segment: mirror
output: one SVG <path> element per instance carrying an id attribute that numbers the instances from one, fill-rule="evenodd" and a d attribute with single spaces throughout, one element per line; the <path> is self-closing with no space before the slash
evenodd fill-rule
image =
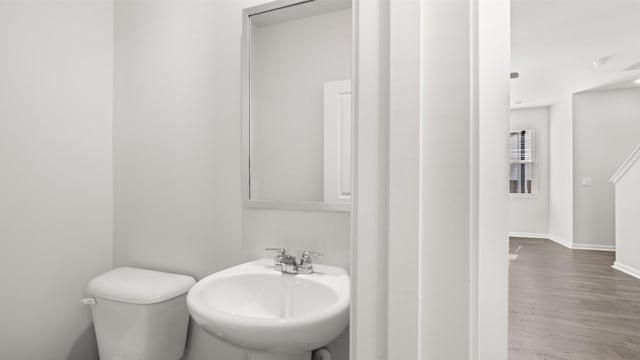
<path id="1" fill-rule="evenodd" d="M 349 211 L 351 199 L 351 93 L 352 21 L 351 2 L 342 0 L 315 0 L 281 8 L 271 9 L 248 15 L 247 33 L 248 59 L 248 119 L 245 123 L 245 147 L 248 151 L 245 192 L 248 206 L 299 209 L 336 210 Z"/>

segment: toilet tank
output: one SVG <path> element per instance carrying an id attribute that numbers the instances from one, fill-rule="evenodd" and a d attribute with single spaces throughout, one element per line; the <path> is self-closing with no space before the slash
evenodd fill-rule
<path id="1" fill-rule="evenodd" d="M 196 281 L 192 277 L 129 267 L 122 267 L 110 271 L 95 278 L 87 285 L 87 293 L 96 298 L 92 310 L 100 358 L 102 360 L 179 360 L 184 354 L 189 318 L 186 303 L 186 294 Z"/>

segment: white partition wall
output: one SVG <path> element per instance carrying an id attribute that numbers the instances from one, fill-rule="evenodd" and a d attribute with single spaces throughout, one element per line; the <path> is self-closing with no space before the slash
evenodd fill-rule
<path id="1" fill-rule="evenodd" d="M 583 92 L 575 94 L 573 100 L 573 230 L 574 237 L 572 244 L 573 248 L 614 251 L 615 247 L 614 189 L 608 182 L 611 176 L 640 141 L 640 89 L 635 88 L 622 89 Z"/>
<path id="2" fill-rule="evenodd" d="M 549 108 L 549 234 L 549 238 L 570 248 L 573 241 L 573 225 L 574 219 L 573 200 L 573 94 L 566 94 Z"/>
<path id="3" fill-rule="evenodd" d="M 508 261 L 507 194 L 506 190 L 509 81 L 509 2 L 501 0 L 415 0 L 387 1 L 359 0 L 354 9 L 357 52 L 355 62 L 355 178 L 352 243 L 352 274 L 354 293 L 351 324 L 351 359 L 460 359 L 507 360 L 507 291 Z"/>
<path id="4" fill-rule="evenodd" d="M 640 146 L 638 146 L 612 178 L 611 182 L 615 184 L 615 206 L 616 260 L 613 267 L 635 277 L 640 278 L 640 239 L 640 228 L 638 225 L 638 217 L 640 213 L 640 174 Z"/>

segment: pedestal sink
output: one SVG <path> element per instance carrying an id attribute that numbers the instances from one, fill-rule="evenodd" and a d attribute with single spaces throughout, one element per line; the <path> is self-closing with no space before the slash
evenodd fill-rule
<path id="1" fill-rule="evenodd" d="M 350 281 L 348 274 L 341 268 L 314 264 L 315 273 L 292 275 L 275 271 L 273 267 L 274 260 L 261 259 L 233 267 L 213 274 L 199 281 L 190 291 L 187 298 L 188 309 L 194 320 L 208 333 L 249 352 L 251 360 L 310 360 L 312 350 L 325 346 L 341 334 L 347 326 L 349 321 Z"/>

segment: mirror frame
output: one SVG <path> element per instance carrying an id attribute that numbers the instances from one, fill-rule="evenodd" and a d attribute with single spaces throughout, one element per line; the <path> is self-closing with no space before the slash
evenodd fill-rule
<path id="1" fill-rule="evenodd" d="M 255 6 L 248 7 L 243 9 L 242 57 L 241 72 L 241 87 L 242 147 L 242 195 L 243 203 L 246 208 L 274 209 L 283 210 L 298 210 L 344 212 L 350 212 L 352 208 L 353 198 L 351 202 L 347 203 L 316 201 L 284 201 L 262 200 L 251 199 L 250 192 L 251 171 L 250 166 L 250 107 L 251 103 L 250 92 L 250 56 L 251 34 L 251 21 L 250 17 L 257 14 L 282 8 L 301 4 L 309 2 L 309 0 L 271 0 Z M 352 49 L 352 60 L 353 58 L 353 47 Z"/>

